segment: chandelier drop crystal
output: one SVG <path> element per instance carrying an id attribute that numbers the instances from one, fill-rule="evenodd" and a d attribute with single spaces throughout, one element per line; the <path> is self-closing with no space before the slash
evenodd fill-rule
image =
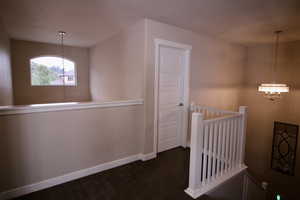
<path id="1" fill-rule="evenodd" d="M 275 100 L 280 98 L 281 97 L 281 93 L 285 93 L 289 92 L 289 86 L 288 86 L 285 84 L 283 84 L 275 83 L 275 70 L 277 66 L 277 61 L 279 45 L 279 35 L 283 32 L 281 31 L 275 31 L 276 38 L 275 41 L 275 50 L 274 55 L 275 53 L 274 60 L 272 69 L 273 81 L 274 79 L 273 83 L 264 83 L 259 86 L 258 89 L 259 92 L 264 92 L 265 94 L 264 96 L 270 100 L 274 101 Z"/>

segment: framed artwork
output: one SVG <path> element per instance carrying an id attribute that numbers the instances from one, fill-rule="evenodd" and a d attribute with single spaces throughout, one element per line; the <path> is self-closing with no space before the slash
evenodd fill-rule
<path id="1" fill-rule="evenodd" d="M 280 122 L 275 121 L 274 123 L 273 136 L 272 154 L 271 161 L 271 168 L 276 171 L 280 172 L 284 174 L 292 176 L 294 175 L 296 158 L 297 145 L 299 126 L 297 125 Z"/>

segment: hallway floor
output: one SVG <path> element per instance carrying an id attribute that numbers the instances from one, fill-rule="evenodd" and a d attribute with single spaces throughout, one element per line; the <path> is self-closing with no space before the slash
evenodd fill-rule
<path id="1" fill-rule="evenodd" d="M 189 149 L 176 148 L 175 149 L 160 153 L 156 159 L 150 160 L 145 162 L 139 161 L 99 173 L 73 181 L 40 191 L 21 197 L 15 199 L 19 200 L 86 200 L 178 200 L 193 200 L 183 190 L 187 188 L 188 182 L 189 156 Z M 202 197 L 201 199 L 207 199 Z"/>

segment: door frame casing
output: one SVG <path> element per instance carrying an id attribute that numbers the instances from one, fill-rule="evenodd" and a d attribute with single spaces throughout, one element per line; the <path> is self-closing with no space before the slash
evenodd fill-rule
<path id="1" fill-rule="evenodd" d="M 190 85 L 190 62 L 192 46 L 167 40 L 156 38 L 155 40 L 154 38 L 155 48 L 155 67 L 154 90 L 154 135 L 153 150 L 156 155 L 158 151 L 158 127 L 159 101 L 159 65 L 160 47 L 162 46 L 179 49 L 184 50 L 185 55 L 184 76 L 184 82 L 183 103 L 184 103 L 183 110 L 183 118 L 182 127 L 180 127 L 181 131 L 181 140 L 180 142 L 181 146 L 185 148 L 187 145 L 188 120 L 189 107 Z"/>

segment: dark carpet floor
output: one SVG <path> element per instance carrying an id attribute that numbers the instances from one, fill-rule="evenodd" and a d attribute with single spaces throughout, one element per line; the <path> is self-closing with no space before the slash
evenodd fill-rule
<path id="1" fill-rule="evenodd" d="M 193 199 L 184 192 L 188 185 L 189 153 L 189 149 L 177 148 L 159 154 L 157 158 L 145 162 L 139 161 L 99 173 L 73 181 L 40 191 L 15 199 L 18 200 L 60 200 L 64 199 L 69 200 L 189 200 Z"/>

